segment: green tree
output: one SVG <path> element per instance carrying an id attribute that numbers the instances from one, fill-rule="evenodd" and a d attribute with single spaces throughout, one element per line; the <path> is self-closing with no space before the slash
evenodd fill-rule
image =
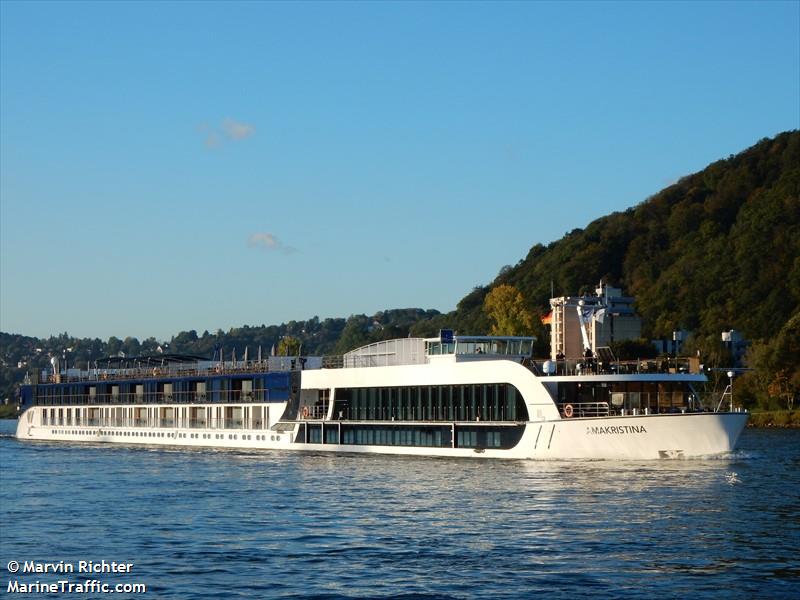
<path id="1" fill-rule="evenodd" d="M 492 322 L 491 335 L 525 335 L 532 333 L 533 321 L 531 313 L 527 308 L 523 296 L 519 290 L 511 285 L 504 284 L 496 287 L 486 295 L 483 305 L 483 310 Z"/>
<path id="2" fill-rule="evenodd" d="M 277 349 L 277 354 L 280 356 L 296 356 L 300 354 L 302 343 L 300 339 L 292 336 L 284 336 L 279 342 Z"/>
<path id="3" fill-rule="evenodd" d="M 340 354 L 347 352 L 368 343 L 368 331 L 369 319 L 364 315 L 350 315 L 335 347 L 335 353 Z"/>

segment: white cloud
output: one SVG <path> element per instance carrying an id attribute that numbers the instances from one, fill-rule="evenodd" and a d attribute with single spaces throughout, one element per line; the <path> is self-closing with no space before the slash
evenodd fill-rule
<path id="1" fill-rule="evenodd" d="M 258 247 L 260 246 L 269 249 L 274 249 L 278 248 L 280 244 L 276 237 L 272 233 L 262 232 L 260 233 L 254 233 L 249 236 L 248 241 L 248 246 L 253 247 Z"/>
<path id="2" fill-rule="evenodd" d="M 258 232 L 250 235 L 247 242 L 248 247 L 255 248 L 260 248 L 272 251 L 279 251 L 286 255 L 296 253 L 297 249 L 282 243 L 274 234 L 267 232 Z"/>
<path id="3" fill-rule="evenodd" d="M 205 122 L 197 127 L 204 137 L 204 144 L 207 148 L 212 149 L 220 147 L 226 140 L 235 141 L 243 140 L 255 134 L 256 129 L 254 125 L 247 123 L 237 121 L 231 118 L 225 118 L 219 126 L 212 126 Z"/>
<path id="4" fill-rule="evenodd" d="M 236 121 L 230 118 L 225 118 L 222 124 L 222 130 L 230 139 L 239 140 L 249 137 L 255 133 L 255 127 L 251 124 Z"/>

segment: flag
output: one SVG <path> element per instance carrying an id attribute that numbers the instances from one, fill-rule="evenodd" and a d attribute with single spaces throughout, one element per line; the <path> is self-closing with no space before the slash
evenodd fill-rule
<path id="1" fill-rule="evenodd" d="M 592 305 L 579 305 L 577 308 L 580 322 L 585 325 L 590 323 L 594 315 L 595 311 L 595 307 Z"/>
<path id="2" fill-rule="evenodd" d="M 602 324 L 603 324 L 606 313 L 606 309 L 602 308 L 595 313 L 594 317 L 596 321 Z"/>
<path id="3" fill-rule="evenodd" d="M 542 324 L 547 325 L 551 325 L 552 323 L 552 310 L 551 312 L 541 318 L 541 320 Z"/>

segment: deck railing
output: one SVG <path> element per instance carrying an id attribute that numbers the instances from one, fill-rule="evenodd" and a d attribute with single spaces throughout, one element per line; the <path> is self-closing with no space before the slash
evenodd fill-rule
<path id="1" fill-rule="evenodd" d="M 595 358 L 579 359 L 545 360 L 538 359 L 532 362 L 532 368 L 537 374 L 548 375 L 547 362 L 555 369 L 552 375 L 566 375 L 571 376 L 609 374 L 673 374 L 696 373 L 700 371 L 697 359 L 685 357 L 666 357 L 657 359 L 622 360 L 606 361 Z"/>
<path id="2" fill-rule="evenodd" d="M 565 403 L 560 405 L 559 408 L 562 416 L 566 418 L 585 417 L 605 417 L 609 416 L 609 404 L 606 402 L 584 402 L 582 403 Z"/>
<path id="3" fill-rule="evenodd" d="M 196 377 L 210 377 L 218 375 L 297 371 L 318 366 L 319 359 L 314 360 L 307 357 L 269 357 L 269 359 L 241 361 L 204 361 L 200 363 L 167 363 L 156 366 L 133 366 L 122 368 L 92 368 L 86 371 L 54 374 L 43 372 L 39 380 L 42 383 L 62 383 L 102 381 L 119 381 L 137 379 Z"/>

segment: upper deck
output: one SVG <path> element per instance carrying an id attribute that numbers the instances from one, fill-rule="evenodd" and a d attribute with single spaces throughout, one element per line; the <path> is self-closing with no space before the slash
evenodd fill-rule
<path id="1" fill-rule="evenodd" d="M 320 369 L 357 368 L 434 364 L 454 362 L 508 360 L 525 364 L 535 375 L 575 377 L 606 374 L 701 374 L 698 359 L 672 357 L 631 361 L 618 361 L 608 349 L 591 358 L 554 360 L 532 358 L 533 345 L 536 338 L 520 336 L 465 336 L 445 335 L 434 338 L 403 338 L 374 342 L 341 355 L 316 357 L 304 356 L 271 356 L 254 360 L 210 360 L 195 356 L 171 354 L 136 357 L 111 357 L 97 360 L 92 368 L 63 370 L 59 372 L 44 371 L 26 379 L 26 384 L 54 384 L 131 381 L 220 377 L 236 377 L 258 374 Z"/>
<path id="2" fill-rule="evenodd" d="M 28 377 L 25 383 L 58 383 L 70 383 L 164 379 L 202 378 L 229 375 L 243 375 L 254 373 L 288 372 L 321 367 L 322 357 L 277 357 L 273 356 L 256 360 L 209 360 L 198 356 L 172 354 L 126 358 L 122 357 L 113 357 L 96 360 L 93 367 L 85 369 L 70 369 L 52 373 L 44 370 L 32 377 Z"/>
<path id="3" fill-rule="evenodd" d="M 322 368 L 356 368 L 409 365 L 435 364 L 451 362 L 509 360 L 526 365 L 535 375 L 544 376 L 581 377 L 605 375 L 696 375 L 695 379 L 703 379 L 698 359 L 686 357 L 667 357 L 656 359 L 619 361 L 607 348 L 601 348 L 596 357 L 558 360 L 532 358 L 533 344 L 537 338 L 517 336 L 453 336 L 444 338 L 404 338 L 377 342 L 360 347 L 341 356 L 323 357 Z"/>

